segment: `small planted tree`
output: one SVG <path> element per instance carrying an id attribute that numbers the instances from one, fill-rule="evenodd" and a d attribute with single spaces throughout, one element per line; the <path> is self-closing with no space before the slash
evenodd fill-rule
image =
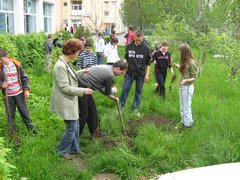
<path id="1" fill-rule="evenodd" d="M 232 36 L 224 34 L 217 37 L 217 47 L 216 49 L 219 55 L 220 55 L 219 57 L 225 64 L 228 68 L 228 72 L 227 74 L 234 83 L 236 83 L 238 80 L 237 75 L 239 71 L 240 67 L 240 40 Z"/>
<path id="2" fill-rule="evenodd" d="M 78 26 L 74 34 L 74 37 L 80 39 L 82 37 L 89 38 L 91 36 L 91 32 L 89 28 L 83 26 L 83 25 L 79 25 L 81 26 Z"/>

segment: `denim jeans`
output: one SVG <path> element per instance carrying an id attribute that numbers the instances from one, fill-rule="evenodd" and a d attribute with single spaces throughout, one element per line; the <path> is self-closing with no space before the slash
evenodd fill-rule
<path id="1" fill-rule="evenodd" d="M 192 102 L 192 97 L 194 92 L 194 88 L 193 84 L 189 85 L 180 85 L 180 90 L 179 88 L 180 94 L 180 109 L 181 119 L 181 123 L 188 127 L 192 126 L 193 123 L 192 112 L 191 106 Z"/>
<path id="2" fill-rule="evenodd" d="M 123 88 L 122 91 L 119 103 L 122 108 L 124 106 L 128 96 L 130 90 L 133 82 L 134 80 L 136 81 L 135 94 L 132 106 L 133 111 L 134 110 L 138 110 L 139 107 L 141 102 L 142 94 L 142 89 L 144 81 L 144 75 L 132 75 L 126 74 L 124 80 Z"/>
<path id="3" fill-rule="evenodd" d="M 103 52 L 97 52 L 97 62 L 98 60 L 97 64 L 99 65 L 100 64 L 104 64 L 104 59 Z"/>
<path id="4" fill-rule="evenodd" d="M 79 120 L 64 120 L 64 121 L 66 124 L 66 128 L 64 133 L 63 134 L 58 146 L 57 147 L 57 152 L 61 155 L 59 156 L 64 156 L 70 152 L 74 152 L 76 153 L 80 151 L 79 140 Z"/>

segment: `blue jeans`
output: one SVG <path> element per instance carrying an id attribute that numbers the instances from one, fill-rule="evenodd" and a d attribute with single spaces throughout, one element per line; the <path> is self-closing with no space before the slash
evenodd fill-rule
<path id="1" fill-rule="evenodd" d="M 133 111 L 134 110 L 138 110 L 139 107 L 141 102 L 142 94 L 142 89 L 144 81 L 144 75 L 132 75 L 126 74 L 125 77 L 122 92 L 119 103 L 122 108 L 124 106 L 128 96 L 130 90 L 133 82 L 134 80 L 136 81 L 135 94 L 132 106 Z"/>
<path id="2" fill-rule="evenodd" d="M 57 147 L 57 152 L 61 155 L 59 156 L 64 156 L 70 152 L 78 153 L 80 151 L 79 140 L 79 120 L 64 120 L 64 121 L 66 124 L 66 128 L 64 133 L 63 134 L 58 146 Z"/>
<path id="3" fill-rule="evenodd" d="M 100 64 L 104 64 L 104 59 L 103 52 L 97 52 L 97 60 L 98 60 L 97 64 L 99 65 Z"/>

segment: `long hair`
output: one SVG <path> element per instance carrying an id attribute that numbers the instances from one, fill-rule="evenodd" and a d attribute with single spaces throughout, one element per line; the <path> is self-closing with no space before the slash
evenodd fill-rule
<path id="1" fill-rule="evenodd" d="M 190 46 L 188 44 L 184 43 L 185 44 L 181 44 L 179 48 L 180 54 L 180 58 L 179 63 L 180 61 L 180 66 L 179 70 L 181 74 L 184 74 L 187 66 L 190 63 L 191 59 L 194 59 Z"/>

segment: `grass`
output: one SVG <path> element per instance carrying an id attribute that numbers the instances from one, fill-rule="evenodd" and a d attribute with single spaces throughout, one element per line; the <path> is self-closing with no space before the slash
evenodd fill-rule
<path id="1" fill-rule="evenodd" d="M 17 125 L 22 142 L 22 146 L 17 150 L 8 140 L 6 118 L 2 102 L 0 113 L 1 120 L 0 129 L 2 129 L 0 136 L 3 136 L 7 142 L 6 147 L 12 148 L 12 152 L 8 157 L 9 162 L 18 168 L 12 172 L 13 178 L 28 177 L 29 180 L 42 179 L 52 180 L 57 179 L 92 179 L 93 176 L 99 173 L 106 172 L 117 174 L 123 179 L 137 179 L 144 176 L 148 178 L 158 174 L 184 169 L 229 162 L 236 162 L 240 160 L 240 143 L 237 141 L 240 137 L 240 125 L 239 121 L 240 113 L 240 105 L 237 97 L 240 97 L 239 87 L 231 85 L 229 81 L 226 81 L 226 70 L 223 63 L 210 57 L 205 64 L 203 75 L 196 80 L 192 107 L 194 119 L 194 127 L 180 131 L 178 130 L 168 130 L 164 128 L 156 128 L 153 123 L 146 124 L 138 129 L 137 137 L 130 139 L 122 136 L 122 129 L 117 112 L 117 108 L 114 102 L 103 96 L 98 91 L 94 94 L 101 123 L 101 129 L 109 134 L 108 138 L 118 143 L 118 146 L 111 147 L 106 150 L 100 140 L 93 141 L 88 139 L 89 133 L 86 127 L 83 136 L 80 140 L 80 145 L 82 149 L 86 154 L 81 160 L 86 161 L 86 168 L 82 169 L 76 166 L 76 164 L 70 161 L 65 161 L 56 154 L 55 149 L 65 127 L 64 126 L 62 119 L 49 112 L 49 105 L 52 82 L 52 76 L 45 73 L 30 73 L 29 75 L 31 82 L 31 99 L 27 102 L 31 115 L 33 121 L 40 133 L 39 137 L 33 137 L 25 128 L 19 115 L 16 116 Z M 167 118 L 171 122 L 175 123 L 180 122 L 178 85 L 176 80 L 172 85 L 172 91 L 169 91 L 170 79 L 170 74 L 169 72 L 166 83 L 166 101 L 161 100 L 157 95 L 153 93 L 154 87 L 154 79 L 152 75 L 149 82 L 144 85 L 143 92 L 142 102 L 140 110 L 142 117 L 153 114 Z M 123 112 L 124 120 L 127 127 L 129 119 L 133 120 L 137 118 L 130 110 L 133 99 L 134 89 L 133 85 Z M 118 94 L 120 95 L 123 77 L 116 77 L 116 85 L 119 90 Z M 124 50 L 120 46 L 121 58 Z"/>

